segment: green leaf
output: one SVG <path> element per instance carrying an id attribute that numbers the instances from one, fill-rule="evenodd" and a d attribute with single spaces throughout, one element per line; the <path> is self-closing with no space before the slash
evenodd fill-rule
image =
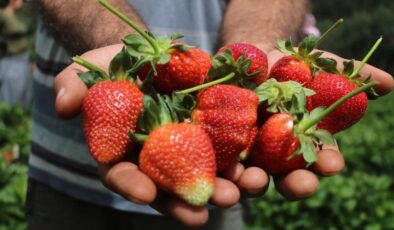
<path id="1" fill-rule="evenodd" d="M 174 41 L 176 40 L 184 37 L 184 35 L 179 33 L 174 32 L 174 33 L 171 34 L 170 38 L 173 42 Z"/>
<path id="2" fill-rule="evenodd" d="M 306 97 L 307 96 L 311 96 L 316 94 L 316 92 L 315 91 L 308 88 L 303 87 L 303 89 L 302 89 Z"/>
<path id="3" fill-rule="evenodd" d="M 144 94 L 151 95 L 155 95 L 157 92 L 155 88 L 154 87 L 154 75 L 153 70 L 150 70 L 146 77 L 142 83 L 139 88 Z"/>
<path id="4" fill-rule="evenodd" d="M 160 54 L 159 64 L 166 64 L 170 61 L 171 57 L 172 56 L 168 53 L 164 53 L 166 52 Z"/>
<path id="5" fill-rule="evenodd" d="M 303 90 L 302 89 L 299 93 L 293 94 L 292 98 L 291 103 L 290 113 L 293 114 L 300 114 L 306 112 L 306 98 L 305 94 Z"/>
<path id="6" fill-rule="evenodd" d="M 103 74 L 99 71 L 87 71 L 89 72 L 84 72 L 78 73 L 78 75 L 80 78 L 86 85 L 89 88 L 95 84 L 101 81 L 107 80 L 105 75 L 104 77 Z"/>
<path id="7" fill-rule="evenodd" d="M 320 129 L 313 132 L 313 136 L 315 137 L 323 143 L 325 144 L 332 145 L 336 145 L 335 140 L 332 134 L 325 130 Z"/>
<path id="8" fill-rule="evenodd" d="M 129 77 L 127 73 L 128 70 L 132 69 L 133 65 L 134 64 L 132 59 L 127 53 L 125 50 L 120 51 L 122 52 L 117 53 L 110 63 L 109 69 L 110 75 L 115 77 L 115 79 L 120 80 L 128 80 Z"/>
<path id="9" fill-rule="evenodd" d="M 153 97 L 145 94 L 143 98 L 144 109 L 144 113 L 140 119 L 139 117 L 138 123 L 138 127 L 146 133 L 148 133 L 163 125 L 173 122 L 178 122 L 179 120 L 175 111 L 172 106 L 171 100 L 168 95 L 163 95 L 157 94 Z"/>
<path id="10" fill-rule="evenodd" d="M 171 46 L 173 49 L 176 49 L 182 52 L 187 52 L 188 50 L 189 49 L 193 47 L 188 45 L 182 44 L 176 44 Z"/>
<path id="11" fill-rule="evenodd" d="M 145 38 L 144 39 L 141 35 L 135 34 L 129 34 L 123 38 L 123 43 L 128 46 L 140 45 L 145 44 L 143 45 L 148 44 L 148 43 Z"/>
<path id="12" fill-rule="evenodd" d="M 294 49 L 292 43 L 290 39 L 288 40 L 283 40 L 279 39 L 277 43 L 277 47 L 282 53 L 287 54 L 292 54 L 292 55 L 297 53 Z"/>
<path id="13" fill-rule="evenodd" d="M 171 107 L 175 110 L 179 120 L 183 121 L 191 117 L 192 110 L 195 108 L 196 104 L 195 97 L 190 94 L 178 94 L 174 92 L 171 97 L 171 101 L 167 102 L 171 104 Z"/>
<path id="14" fill-rule="evenodd" d="M 317 42 L 317 38 L 315 36 L 311 35 L 309 35 L 300 43 L 298 52 L 301 57 L 307 57 L 312 50 L 316 47 Z"/>
<path id="15" fill-rule="evenodd" d="M 346 76 L 348 76 L 353 73 L 354 69 L 354 60 L 349 60 L 351 61 L 344 61 L 343 64 L 344 68 L 342 73 Z"/>
<path id="16" fill-rule="evenodd" d="M 301 151 L 303 155 L 304 160 L 308 163 L 308 165 L 316 161 L 317 159 L 317 155 L 315 146 L 312 139 L 309 137 L 304 135 L 300 135 L 299 137 L 300 139 Z"/>
<path id="17" fill-rule="evenodd" d="M 337 63 L 335 59 L 329 58 L 322 58 L 320 57 L 315 60 L 316 65 L 320 68 L 326 72 L 331 73 L 339 73 L 339 71 L 337 69 Z"/>
<path id="18" fill-rule="evenodd" d="M 315 52 L 309 55 L 309 59 L 314 62 L 315 61 L 317 61 L 315 60 L 321 57 L 321 55 L 325 52 L 318 51 L 316 52 Z"/>

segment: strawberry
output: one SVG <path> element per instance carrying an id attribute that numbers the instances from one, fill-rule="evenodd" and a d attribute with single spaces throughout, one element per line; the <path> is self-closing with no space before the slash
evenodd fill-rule
<path id="1" fill-rule="evenodd" d="M 267 78 L 268 62 L 266 53 L 258 48 L 248 43 L 239 42 L 226 45 L 220 48 L 215 57 L 219 65 L 215 68 L 226 68 L 235 73 L 238 78 L 251 81 L 258 85 L 265 81 Z M 217 71 L 211 71 L 209 75 L 215 75 Z M 226 75 L 222 73 L 221 76 Z M 214 77 L 214 79 L 218 77 Z"/>
<path id="2" fill-rule="evenodd" d="M 334 73 L 319 73 L 314 80 L 306 84 L 307 87 L 315 91 L 317 94 L 308 97 L 308 110 L 311 110 L 317 107 L 327 107 L 346 94 L 356 89 L 365 83 L 359 80 L 361 76 L 358 73 L 365 63 L 376 49 L 380 43 L 382 39 L 380 38 L 371 49 L 357 69 L 354 69 L 353 61 L 345 62 L 344 65 L 344 70 L 341 74 L 337 71 Z M 334 134 L 348 128 L 357 122 L 363 117 L 368 105 L 368 98 L 367 93 L 375 94 L 373 90 L 364 92 L 352 98 L 340 106 L 331 114 L 319 123 L 318 127 L 329 131 Z"/>
<path id="3" fill-rule="evenodd" d="M 323 73 L 317 75 L 315 79 L 307 84 L 306 86 L 316 92 L 316 94 L 308 97 L 307 108 L 310 110 L 322 106 L 326 107 L 334 103 L 339 98 L 359 87 L 356 83 L 349 81 L 347 77 L 339 74 Z M 363 92 L 352 98 L 340 106 L 330 115 L 321 121 L 318 125 L 318 129 L 324 129 L 333 134 L 348 128 L 357 122 L 363 117 L 368 105 L 367 93 Z"/>
<path id="4" fill-rule="evenodd" d="M 293 135 L 294 122 L 292 116 L 287 113 L 276 113 L 269 118 L 260 129 L 255 141 L 256 143 L 251 154 L 251 161 L 253 165 L 256 165 L 262 168 L 271 175 L 283 174 L 290 172 L 296 169 L 305 168 L 306 162 L 301 155 L 291 158 L 294 153 L 299 149 L 300 145 L 299 139 Z"/>
<path id="5" fill-rule="evenodd" d="M 192 120 L 195 124 L 199 124 L 209 135 L 212 141 L 215 151 L 218 171 L 222 171 L 237 161 L 240 155 L 244 150 L 248 152 L 257 130 L 256 124 L 257 116 L 258 97 L 253 91 L 236 86 L 230 85 L 215 85 L 200 92 L 198 95 L 196 108 L 192 111 Z"/>
<path id="6" fill-rule="evenodd" d="M 103 164 L 115 163 L 124 157 L 133 148 L 134 143 L 129 137 L 129 132 L 134 132 L 137 125 L 138 114 L 143 112 L 143 94 L 139 89 L 132 81 L 131 77 L 126 74 L 125 70 L 133 64 L 129 62 L 128 56 L 124 52 L 120 52 L 112 60 L 109 67 L 109 74 L 93 64 L 77 56 L 73 58 L 73 61 L 89 69 L 90 71 L 78 74 L 89 88 L 83 99 L 82 106 L 83 127 L 88 146 L 91 154 L 96 161 Z"/>
<path id="7" fill-rule="evenodd" d="M 201 206 L 207 203 L 213 193 L 216 174 L 215 153 L 208 135 L 200 126 L 192 124 L 182 123 L 169 123 L 152 131 L 149 135 L 141 151 L 139 158 L 139 165 L 142 171 L 147 175 L 162 189 L 177 195 L 191 205 Z"/>
<path id="8" fill-rule="evenodd" d="M 180 90 L 203 84 L 211 65 L 210 59 L 210 55 L 206 52 L 200 49 L 194 48 L 190 48 L 185 51 L 182 51 L 178 49 L 170 49 L 167 51 L 171 56 L 169 61 L 164 64 L 156 63 L 156 73 L 154 77 L 154 85 L 161 93 L 170 93 L 176 90 Z M 145 80 L 151 70 L 151 64 L 146 64 L 139 73 L 140 80 Z"/>
<path id="9" fill-rule="evenodd" d="M 144 31 L 142 28 L 116 9 L 105 0 L 98 1 L 110 11 L 134 29 L 138 33 L 125 36 L 123 40 L 126 51 L 137 63 L 130 72 L 134 73 L 138 73 L 140 79 L 149 83 L 153 82 L 156 89 L 161 93 L 169 94 L 176 90 L 180 90 L 198 85 L 203 83 L 211 66 L 210 55 L 204 51 L 175 41 L 183 36 L 175 33 L 170 36 L 157 37 L 148 31 Z"/>
<path id="10" fill-rule="evenodd" d="M 296 169 L 305 168 L 317 160 L 316 150 L 321 143 L 330 144 L 334 144 L 334 140 L 330 133 L 326 130 L 316 129 L 316 125 L 323 119 L 332 113 L 339 106 L 351 98 L 376 84 L 376 82 L 372 82 L 356 89 L 342 97 L 329 107 L 325 109 L 320 107 L 315 109 L 309 113 L 305 113 L 301 115 L 294 116 L 288 113 L 278 113 L 271 116 L 261 128 L 258 133 L 251 153 L 250 160 L 250 164 L 260 167 L 272 175 L 281 175 L 286 174 Z"/>
<path id="11" fill-rule="evenodd" d="M 143 94 L 134 84 L 127 81 L 101 81 L 91 87 L 85 95 L 82 103 L 83 125 L 85 134 L 90 152 L 97 162 L 105 164 L 115 162 L 124 157 L 129 150 L 133 147 L 133 143 L 127 134 L 136 129 L 138 113 L 143 111 L 143 107 L 142 100 Z"/>
<path id="12" fill-rule="evenodd" d="M 333 64 L 334 64 L 332 60 L 327 58 L 322 58 L 321 56 L 324 52 L 317 52 L 311 53 L 335 28 L 343 22 L 343 19 L 340 19 L 332 26 L 318 39 L 312 35 L 308 36 L 300 43 L 297 52 L 294 48 L 291 41 L 278 40 L 278 49 L 286 55 L 277 60 L 272 67 L 269 74 L 269 78 L 274 78 L 281 82 L 282 81 L 289 81 L 289 80 L 298 82 L 302 84 L 306 83 L 312 80 L 315 73 L 319 68 L 327 69 L 331 69 Z"/>
<path id="13" fill-rule="evenodd" d="M 304 83 L 308 82 L 312 80 L 312 72 L 308 64 L 299 58 L 291 55 L 286 55 L 281 58 L 272 66 L 269 77 L 274 78 L 280 82 L 292 80 L 300 83 Z"/>

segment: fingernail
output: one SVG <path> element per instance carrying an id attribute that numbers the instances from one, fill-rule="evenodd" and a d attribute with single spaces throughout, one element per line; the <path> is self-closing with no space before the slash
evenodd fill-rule
<path id="1" fill-rule="evenodd" d="M 56 97 L 56 101 L 57 103 L 61 101 L 64 96 L 65 92 L 65 88 L 61 88 L 58 92 Z"/>

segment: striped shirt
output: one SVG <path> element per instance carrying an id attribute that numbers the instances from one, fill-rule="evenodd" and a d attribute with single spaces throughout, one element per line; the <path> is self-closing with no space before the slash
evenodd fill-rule
<path id="1" fill-rule="evenodd" d="M 46 184 L 59 191 L 81 200 L 122 210 L 153 214 L 157 212 L 148 206 L 134 204 L 105 188 L 99 180 L 97 172 L 97 165 L 88 152 L 82 128 L 81 118 L 77 117 L 71 120 L 60 120 L 55 111 L 55 95 L 53 89 L 54 76 L 71 63 L 71 58 L 69 53 L 49 35 L 44 25 L 39 22 L 36 40 L 36 66 L 34 72 L 33 93 L 34 97 L 33 112 L 33 123 L 31 151 L 29 162 L 29 176 L 34 179 Z M 212 53 L 215 49 L 218 38 L 218 33 L 227 1 L 222 0 L 128 0 L 139 13 L 153 33 L 159 35 L 177 32 L 185 35 L 184 41 L 188 43 L 199 47 Z"/>

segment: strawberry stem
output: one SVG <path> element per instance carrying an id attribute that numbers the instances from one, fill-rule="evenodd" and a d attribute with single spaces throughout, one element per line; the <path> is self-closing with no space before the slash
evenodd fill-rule
<path id="1" fill-rule="evenodd" d="M 130 132 L 129 135 L 129 137 L 133 139 L 136 142 L 140 144 L 141 144 L 145 143 L 148 137 L 148 135 L 138 133 Z"/>
<path id="2" fill-rule="evenodd" d="M 319 46 L 328 36 L 331 32 L 335 30 L 337 27 L 343 23 L 344 19 L 341 18 L 335 22 L 329 29 L 325 31 L 323 35 L 321 35 L 317 41 L 316 40 L 316 44 L 315 47 Z"/>
<path id="3" fill-rule="evenodd" d="M 100 72 L 106 79 L 110 79 L 110 78 L 106 72 L 96 65 L 90 62 L 85 59 L 84 59 L 80 56 L 76 56 L 72 58 L 73 61 L 78 64 L 88 69 L 88 70 Z"/>
<path id="4" fill-rule="evenodd" d="M 332 112 L 339 106 L 349 99 L 358 94 L 378 84 L 374 81 L 360 87 L 353 91 L 347 94 L 339 99 L 334 103 L 327 108 L 322 111 L 319 115 L 311 119 L 307 119 L 303 121 L 300 122 L 298 126 L 298 132 L 303 133 L 310 128 L 318 123 Z"/>
<path id="5" fill-rule="evenodd" d="M 214 81 L 213 81 L 200 85 L 190 88 L 176 92 L 178 94 L 186 94 L 201 90 L 207 88 L 207 87 L 222 83 L 232 79 L 235 75 L 235 73 L 231 73 L 227 75 L 226 76 L 221 78 Z"/>
<path id="6" fill-rule="evenodd" d="M 352 73 L 349 77 L 349 79 L 352 79 L 356 77 L 369 59 L 378 47 L 382 41 L 383 38 L 381 36 L 375 43 L 373 46 L 361 62 L 357 67 Z"/>
<path id="7" fill-rule="evenodd" d="M 112 6 L 112 5 L 105 0 L 99 0 L 99 3 L 102 5 L 130 26 L 149 42 L 149 43 L 152 47 L 156 55 L 157 54 L 159 53 L 159 48 L 155 40 L 150 36 L 138 25 L 131 20 L 125 15 L 123 14 Z"/>

